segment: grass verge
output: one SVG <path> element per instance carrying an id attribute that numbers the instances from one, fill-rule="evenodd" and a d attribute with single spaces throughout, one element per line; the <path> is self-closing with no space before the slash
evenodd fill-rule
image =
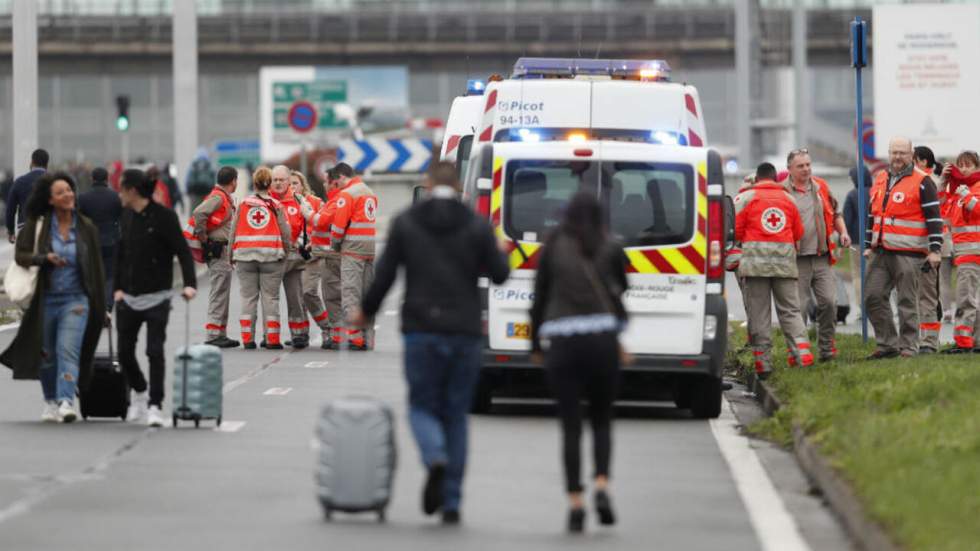
<path id="1" fill-rule="evenodd" d="M 913 550 L 975 550 L 980 548 L 980 355 L 953 356 L 936 355 L 871 362 L 861 361 L 874 347 L 862 343 L 860 336 L 839 334 L 837 343 L 839 360 L 807 369 L 778 369 L 768 381 L 784 405 L 777 414 L 749 427 L 750 432 L 790 446 L 793 426 L 800 427 L 845 480 L 849 482 L 871 518 L 879 522 L 902 548 Z M 774 340 L 774 364 L 785 366 L 785 344 L 778 332 Z M 750 352 L 732 352 L 729 359 L 746 369 L 750 364 Z M 735 348 L 745 343 L 745 330 L 738 328 L 730 341 Z"/>

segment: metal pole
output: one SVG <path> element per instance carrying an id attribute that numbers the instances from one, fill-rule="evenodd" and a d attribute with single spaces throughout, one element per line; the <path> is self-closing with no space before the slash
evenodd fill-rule
<path id="1" fill-rule="evenodd" d="M 172 37 L 174 102 L 174 157 L 179 177 L 186 175 L 199 143 L 198 128 L 198 49 L 196 8 L 194 0 L 173 0 L 173 28 Z"/>
<path id="2" fill-rule="evenodd" d="M 808 130 L 807 126 L 809 109 L 809 97 L 807 83 L 807 11 L 805 2 L 796 2 L 793 13 L 792 24 L 793 62 L 795 99 L 794 104 L 795 112 L 796 134 L 795 139 L 797 147 L 807 146 Z"/>
<path id="3" fill-rule="evenodd" d="M 868 339 L 868 321 L 865 300 L 865 284 L 866 260 L 864 255 L 865 249 L 866 225 L 867 221 L 864 173 L 863 150 L 863 92 L 862 69 L 859 65 L 856 69 L 856 91 L 857 165 L 859 221 L 860 261 L 861 267 L 860 274 L 862 295 L 859 299 L 861 306 L 862 340 L 866 343 Z"/>
<path id="4" fill-rule="evenodd" d="M 12 100 L 13 118 L 12 122 L 13 152 L 12 165 L 15 174 L 27 170 L 32 151 L 39 147 L 38 124 L 38 34 L 37 26 L 38 4 L 35 0 L 15 0 L 13 4 L 12 23 L 12 48 L 13 54 L 12 77 Z"/>
<path id="5" fill-rule="evenodd" d="M 121 160 L 123 164 L 124 169 L 128 167 L 130 159 L 129 155 L 129 151 L 130 141 L 128 131 L 120 132 L 121 136 Z"/>
<path id="6" fill-rule="evenodd" d="M 735 97 L 736 139 L 739 166 L 748 167 L 752 164 L 751 91 L 753 74 L 751 70 L 752 42 L 751 32 L 753 12 L 751 4 L 752 0 L 735 0 Z"/>

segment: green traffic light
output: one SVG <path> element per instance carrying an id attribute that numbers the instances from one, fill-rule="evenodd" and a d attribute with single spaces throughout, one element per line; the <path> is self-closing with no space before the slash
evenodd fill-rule
<path id="1" fill-rule="evenodd" d="M 119 116 L 116 121 L 117 129 L 120 131 L 127 131 L 129 127 L 129 121 L 128 117 L 123 116 Z"/>

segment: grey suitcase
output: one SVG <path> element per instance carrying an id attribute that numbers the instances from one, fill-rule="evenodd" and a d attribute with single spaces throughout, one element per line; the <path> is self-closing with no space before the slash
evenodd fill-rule
<path id="1" fill-rule="evenodd" d="M 173 426 L 177 427 L 180 420 L 194 421 L 195 427 L 199 427 L 201 420 L 212 419 L 216 421 L 217 426 L 221 426 L 223 399 L 223 369 L 221 349 L 212 345 L 200 344 L 188 345 L 189 337 L 189 304 L 188 310 L 185 346 L 178 349 L 174 368 L 173 387 Z"/>
<path id="2" fill-rule="evenodd" d="M 380 522 L 384 522 L 386 509 L 390 500 L 396 462 L 396 450 L 393 413 L 388 405 L 372 398 L 362 397 L 350 397 L 331 401 L 322 408 L 316 431 L 319 450 L 315 474 L 318 496 L 326 519 L 330 520 L 334 511 L 354 513 L 371 511 L 376 513 Z"/>

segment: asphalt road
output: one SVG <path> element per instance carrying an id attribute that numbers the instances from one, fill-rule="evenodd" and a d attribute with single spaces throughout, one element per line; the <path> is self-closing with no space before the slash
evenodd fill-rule
<path id="1" fill-rule="evenodd" d="M 564 534 L 565 504 L 562 490 L 558 425 L 548 404 L 499 402 L 494 415 L 471 417 L 471 448 L 461 528 L 445 529 L 419 512 L 419 492 L 424 476 L 405 418 L 405 386 L 401 375 L 396 290 L 380 315 L 376 352 L 342 354 L 312 349 L 296 352 L 230 350 L 225 353 L 225 421 L 220 432 L 211 426 L 152 429 L 116 421 L 92 421 L 66 425 L 41 425 L 41 393 L 37 382 L 13 382 L 6 371 L 0 374 L 0 549 L 6 551 L 84 549 L 351 549 L 370 550 L 409 549 L 561 549 L 565 548 L 727 550 L 850 549 L 850 544 L 831 514 L 811 492 L 791 456 L 770 444 L 741 437 L 737 427 L 760 414 L 740 387 L 728 392 L 723 417 L 712 422 L 695 420 L 665 404 L 622 407 L 616 424 L 613 487 L 621 523 L 612 529 L 598 530 L 591 517 L 588 535 L 575 539 Z M 351 394 L 371 394 L 391 403 L 398 414 L 399 463 L 387 525 L 378 525 L 372 515 L 339 517 L 327 524 L 314 497 L 312 435 L 318 410 L 328 399 Z M 175 304 L 167 341 L 169 359 L 184 339 L 184 304 Z M 204 299 L 191 302 L 192 341 L 203 341 Z M 388 204 L 405 205 L 407 194 L 398 192 Z M 0 332 L 0 346 L 7 346 L 14 332 Z M 233 288 L 232 316 L 240 304 Z"/>

